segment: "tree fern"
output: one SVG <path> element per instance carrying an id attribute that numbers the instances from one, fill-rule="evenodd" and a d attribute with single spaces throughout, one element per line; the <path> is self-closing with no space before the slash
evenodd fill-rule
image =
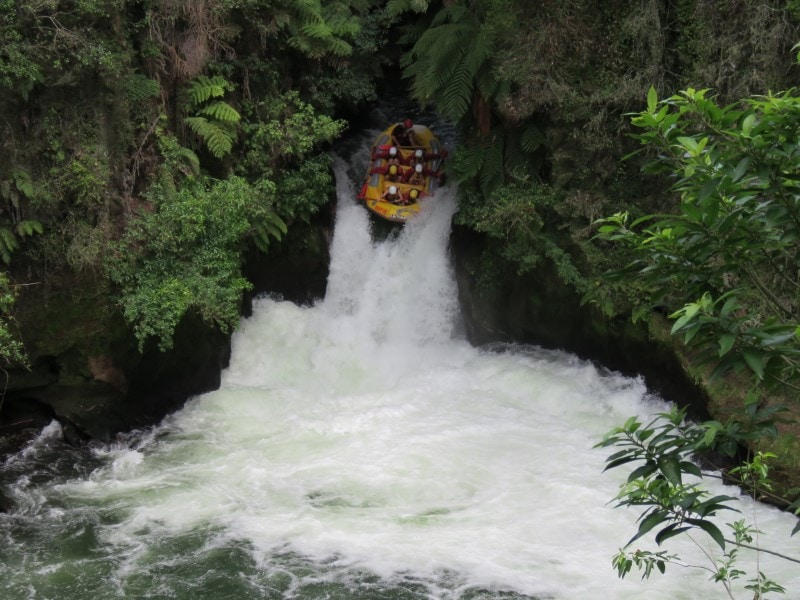
<path id="1" fill-rule="evenodd" d="M 188 91 L 191 104 L 197 106 L 202 104 L 211 98 L 223 97 L 226 91 L 232 90 L 232 84 L 220 76 L 207 77 L 201 75 L 190 82 Z"/>
<path id="2" fill-rule="evenodd" d="M 231 151 L 236 135 L 235 130 L 227 123 L 210 120 L 200 116 L 188 117 L 184 120 L 190 128 L 203 140 L 211 153 L 218 158 L 222 158 Z"/>
<path id="3" fill-rule="evenodd" d="M 403 41 L 415 44 L 401 61 L 404 77 L 412 79 L 412 95 L 422 103 L 433 102 L 441 113 L 457 121 L 466 118 L 477 94 L 486 101 L 477 103 L 482 107 L 496 100 L 501 89 L 493 73 L 491 61 L 497 30 L 485 24 L 485 14 L 480 6 L 459 2 L 454 2 L 438 11 L 432 18 L 425 31 L 415 26 L 407 30 Z"/>
<path id="4" fill-rule="evenodd" d="M 510 174 L 514 179 L 526 180 L 534 174 L 536 165 L 534 152 L 542 141 L 541 134 L 533 124 L 522 127 L 507 127 L 496 125 L 486 137 L 474 137 L 459 148 L 451 162 L 453 177 L 461 184 L 473 184 L 482 193 L 488 196 L 498 187 L 506 182 Z"/>
<path id="5" fill-rule="evenodd" d="M 327 2 L 323 3 L 319 0 L 292 0 L 284 4 L 284 16 L 279 22 L 280 29 L 285 29 L 288 34 L 287 43 L 307 57 L 315 59 L 334 59 L 351 55 L 353 49 L 348 39 L 356 35 L 360 29 L 360 22 L 353 12 L 351 2 Z"/>
<path id="6" fill-rule="evenodd" d="M 241 118 L 240 114 L 230 105 L 225 102 L 217 101 L 204 106 L 199 112 L 199 114 L 220 122 L 230 123 L 234 124 L 239 122 Z"/>
<path id="7" fill-rule="evenodd" d="M 236 126 L 241 119 L 240 114 L 229 104 L 221 100 L 210 100 L 223 97 L 226 91 L 232 89 L 232 85 L 220 76 L 207 77 L 199 76 L 189 84 L 188 94 L 190 103 L 189 109 L 196 111 L 196 115 L 187 117 L 183 120 L 189 127 L 206 145 L 211 154 L 218 158 L 222 158 L 231 151 L 237 134 Z"/>

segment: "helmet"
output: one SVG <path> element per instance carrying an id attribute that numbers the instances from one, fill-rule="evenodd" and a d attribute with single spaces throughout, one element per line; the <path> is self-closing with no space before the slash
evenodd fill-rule
<path id="1" fill-rule="evenodd" d="M 395 147 L 391 147 L 389 150 L 389 155 L 392 156 L 396 156 L 397 154 L 397 148 Z"/>
<path id="2" fill-rule="evenodd" d="M 422 149 L 417 149 L 415 152 L 415 157 L 417 158 L 421 158 L 423 157 L 423 153 Z"/>
<path id="3" fill-rule="evenodd" d="M 411 189 L 409 193 L 409 197 L 412 199 L 416 199 L 418 197 L 419 193 L 420 192 L 416 189 Z"/>
<path id="4" fill-rule="evenodd" d="M 390 186 L 389 189 L 389 193 L 392 194 L 396 194 L 397 192 L 397 187 L 395 186 Z"/>
<path id="5" fill-rule="evenodd" d="M 407 129 L 411 129 L 413 126 L 413 121 L 410 119 L 406 119 L 403 123 L 404 128 Z"/>
<path id="6" fill-rule="evenodd" d="M 397 166 L 395 165 L 391 165 L 389 168 L 389 173 L 393 175 L 397 174 Z"/>
<path id="7" fill-rule="evenodd" d="M 418 173 L 422 173 L 423 169 L 423 165 L 421 164 L 417 164 L 415 167 L 415 171 Z"/>

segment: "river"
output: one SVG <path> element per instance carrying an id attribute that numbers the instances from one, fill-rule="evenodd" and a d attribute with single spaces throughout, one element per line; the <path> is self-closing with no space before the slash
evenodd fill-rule
<path id="1" fill-rule="evenodd" d="M 262 297 L 234 336 L 232 358 L 219 390 L 198 397 L 154 428 L 132 433 L 111 444 L 76 450 L 63 444 L 57 423 L 48 427 L 34 444 L 2 466 L 3 482 L 17 510 L 0 516 L 0 598 L 91 599 L 115 598 L 239 599 L 629 599 L 672 600 L 727 597 L 705 571 L 675 567 L 642 583 L 636 573 L 621 581 L 611 567 L 611 557 L 635 530 L 636 512 L 612 508 L 622 472 L 601 473 L 607 451 L 592 448 L 605 431 L 634 414 L 649 415 L 666 409 L 666 403 L 648 392 L 641 380 L 624 377 L 564 353 L 514 345 L 473 348 L 462 338 L 454 278 L 447 252 L 450 219 L 455 209 L 452 190 L 444 189 L 426 206 L 420 218 L 381 242 L 373 240 L 366 211 L 355 203 L 347 163 L 337 161 L 339 199 L 327 296 L 314 306 L 300 306 L 274 298 Z M 746 504 L 775 549 L 792 552 L 799 544 L 788 536 L 794 519 L 769 507 Z M 788 599 L 800 595 L 800 572 L 768 559 L 760 567 L 789 589 Z M 689 562 L 707 564 L 700 549 L 676 543 L 675 549 Z M 713 545 L 698 537 L 704 550 L 714 552 Z"/>

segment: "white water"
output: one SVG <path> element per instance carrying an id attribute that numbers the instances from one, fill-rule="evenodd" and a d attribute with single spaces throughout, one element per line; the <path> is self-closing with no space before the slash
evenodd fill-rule
<path id="1" fill-rule="evenodd" d="M 372 243 L 366 211 L 351 200 L 353 194 L 339 164 L 339 201 L 328 292 L 325 301 L 308 308 L 263 297 L 233 339 L 233 356 L 220 390 L 197 398 L 155 430 L 140 438 L 97 450 L 100 465 L 89 477 L 27 487 L 19 492 L 23 507 L 16 519 L 43 519 L 48 529 L 61 529 L 61 541 L 89 535 L 89 552 L 45 550 L 52 541 L 17 541 L 13 527 L 3 530 L 7 542 L 27 557 L 0 571 L 0 585 L 20 597 L 367 598 L 494 598 L 501 594 L 562 599 L 684 599 L 728 597 L 704 572 L 673 567 L 643 584 L 635 572 L 621 582 L 609 564 L 612 555 L 634 533 L 636 513 L 608 506 L 624 473 L 601 474 L 606 453 L 592 448 L 605 431 L 634 414 L 651 414 L 666 408 L 637 381 L 604 372 L 567 354 L 530 348 L 476 349 L 459 337 L 456 292 L 446 250 L 453 200 L 446 190 L 393 240 Z M 791 551 L 791 517 L 759 505 L 759 523 L 780 550 Z M 800 594 L 800 573 L 769 560 L 761 568 L 789 588 L 789 599 Z M 689 561 L 706 565 L 700 552 L 686 544 L 673 546 Z M 29 553 L 40 542 L 40 555 Z"/>

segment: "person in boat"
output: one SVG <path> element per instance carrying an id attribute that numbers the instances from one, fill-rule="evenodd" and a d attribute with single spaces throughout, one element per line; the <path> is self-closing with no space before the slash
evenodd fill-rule
<path id="1" fill-rule="evenodd" d="M 392 147 L 389 151 L 389 155 L 387 161 L 387 165 L 391 166 L 392 165 L 396 165 L 399 169 L 402 164 L 402 155 L 398 151 L 397 147 Z"/>
<path id="2" fill-rule="evenodd" d="M 417 188 L 413 188 L 409 190 L 407 197 L 407 202 L 405 202 L 409 204 L 416 203 L 420 197 L 420 190 L 416 189 Z"/>
<path id="3" fill-rule="evenodd" d="M 400 190 L 394 185 L 389 185 L 384 191 L 381 195 L 379 199 L 388 202 L 395 204 L 401 204 L 405 202 L 405 198 Z"/>
<path id="4" fill-rule="evenodd" d="M 399 182 L 403 174 L 399 165 L 397 164 L 388 164 L 381 166 L 372 168 L 369 172 L 370 175 L 377 174 L 383 174 L 386 181 Z"/>
<path id="5" fill-rule="evenodd" d="M 371 160 L 384 159 L 390 159 L 395 158 L 399 160 L 400 156 L 396 147 L 391 145 L 384 145 L 380 146 L 376 146 L 372 151 Z"/>
<path id="6" fill-rule="evenodd" d="M 410 166 L 413 166 L 427 162 L 434 159 L 443 158 L 447 156 L 447 151 L 443 150 L 441 153 L 431 152 L 426 152 L 423 148 L 418 148 L 411 154 L 409 154 L 406 164 Z"/>
<path id="7" fill-rule="evenodd" d="M 395 145 L 403 147 L 414 146 L 419 146 L 413 128 L 413 121 L 410 119 L 406 119 L 403 123 L 396 125 L 392 131 L 392 140 Z"/>
<path id="8" fill-rule="evenodd" d="M 418 185 L 422 186 L 425 185 L 427 177 L 433 177 L 440 178 L 441 176 L 438 171 L 434 171 L 426 167 L 423 163 L 419 163 L 405 175 L 402 181 L 403 183 L 407 183 L 411 185 Z"/>

